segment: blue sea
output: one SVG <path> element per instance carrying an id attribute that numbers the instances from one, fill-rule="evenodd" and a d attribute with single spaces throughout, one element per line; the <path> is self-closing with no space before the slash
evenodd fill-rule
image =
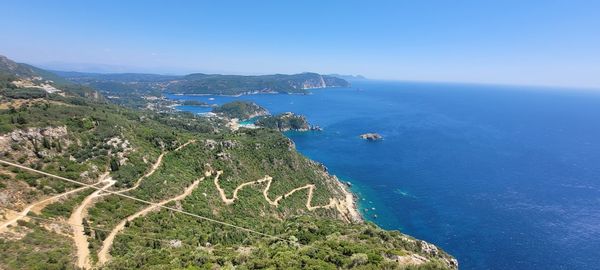
<path id="1" fill-rule="evenodd" d="M 290 111 L 306 115 L 311 123 L 323 127 L 321 132 L 287 133 L 303 154 L 326 165 L 333 174 L 353 184 L 352 188 L 359 197 L 360 208 L 366 218 L 387 229 L 397 229 L 405 233 L 436 244 L 457 258 L 461 269 L 600 269 L 600 91 L 502 86 L 364 81 L 353 83 L 353 87 L 313 90 L 311 95 L 266 94 L 237 97 L 209 96 L 168 96 L 174 99 L 193 99 L 218 104 L 234 100 L 252 100 L 274 113 Z M 359 134 L 376 131 L 385 137 L 382 141 L 371 142 L 359 139 Z M 179 109 L 201 113 L 209 109 L 185 105 Z"/>

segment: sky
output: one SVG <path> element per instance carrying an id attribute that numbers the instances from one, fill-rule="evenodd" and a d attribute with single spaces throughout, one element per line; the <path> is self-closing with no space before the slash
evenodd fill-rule
<path id="1" fill-rule="evenodd" d="M 147 72 L 169 74 L 182 74 L 196 72 L 238 74 L 256 74 L 312 72 L 364 75 L 369 78 L 395 80 L 546 85 L 600 88 L 600 1 L 506 0 L 472 1 L 431 0 L 393 1 L 276 0 L 272 1 L 153 1 L 91 1 L 16 1 L 0 0 L 0 53 L 14 60 L 53 69 L 104 72 Z"/>

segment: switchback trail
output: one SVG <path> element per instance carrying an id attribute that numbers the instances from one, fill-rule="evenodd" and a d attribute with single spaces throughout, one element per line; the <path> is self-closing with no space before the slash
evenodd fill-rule
<path id="1" fill-rule="evenodd" d="M 102 265 L 107 262 L 110 258 L 109 252 L 112 245 L 117 234 L 122 230 L 123 230 L 128 221 L 130 222 L 139 217 L 143 216 L 152 211 L 158 209 L 162 206 L 170 202 L 182 200 L 190 194 L 193 193 L 192 192 L 205 177 L 201 177 L 188 187 L 187 187 L 183 193 L 177 196 L 157 203 L 149 206 L 141 210 L 126 218 L 116 225 L 106 238 L 104 240 L 101 248 L 98 253 L 98 264 Z"/>
<path id="2" fill-rule="evenodd" d="M 283 195 L 281 195 L 272 200 L 269 198 L 268 194 L 273 178 L 267 175 L 263 178 L 253 181 L 246 182 L 241 184 L 234 189 L 233 193 L 232 198 L 227 198 L 224 190 L 219 184 L 219 177 L 222 175 L 223 171 L 217 171 L 216 175 L 214 179 L 214 184 L 216 187 L 222 200 L 226 204 L 233 204 L 238 198 L 238 192 L 246 186 L 255 184 L 266 183 L 266 185 L 262 192 L 264 198 L 270 205 L 275 206 L 279 206 L 279 201 L 291 195 L 295 192 L 305 189 L 308 189 L 307 200 L 305 205 L 308 210 L 311 211 L 322 208 L 328 209 L 331 208 L 335 208 L 337 200 L 333 198 L 330 198 L 330 203 L 326 205 L 316 206 L 312 206 L 311 203 L 312 202 L 314 189 L 317 188 L 312 184 L 308 184 L 304 186 L 296 188 Z"/>
<path id="3" fill-rule="evenodd" d="M 148 201 L 124 194 L 115 192 L 110 190 L 104 190 L 107 192 L 131 200 L 150 205 L 157 205 L 157 207 L 192 217 L 197 219 L 206 221 L 237 229 L 238 230 L 285 242 L 291 242 L 289 239 L 256 230 L 231 223 L 200 215 L 164 205 L 158 205 L 155 203 Z M 0 164 L 3 164 L 11 166 L 50 177 L 71 183 L 99 190 L 103 189 L 93 185 L 84 183 L 60 176 L 35 169 L 5 160 L 0 159 Z M 210 176 L 212 172 L 205 172 L 205 176 Z"/>

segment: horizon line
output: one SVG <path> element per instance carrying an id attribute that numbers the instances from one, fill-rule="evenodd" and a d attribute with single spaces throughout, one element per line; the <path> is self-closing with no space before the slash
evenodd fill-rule
<path id="1" fill-rule="evenodd" d="M 328 72 L 324 73 L 311 71 L 307 71 L 292 73 L 269 72 L 265 73 L 237 72 L 230 72 L 226 71 L 214 72 L 209 71 L 205 72 L 200 71 L 186 72 L 158 72 L 126 71 L 122 72 L 114 71 L 91 71 L 69 70 L 49 68 L 48 65 L 51 65 L 51 61 L 45 64 L 39 63 L 30 64 L 23 62 L 16 61 L 16 62 L 31 65 L 36 67 L 40 67 L 49 71 L 86 73 L 91 74 L 142 74 L 168 76 L 184 76 L 192 74 L 225 75 L 253 76 L 272 75 L 278 74 L 285 75 L 289 75 L 307 73 L 315 73 L 321 75 L 330 75 L 351 76 L 364 77 L 353 81 L 381 81 L 394 82 L 417 83 L 450 84 L 480 85 L 495 86 L 541 88 L 568 89 L 573 90 L 596 91 L 600 91 L 600 86 L 580 85 L 581 86 L 573 85 L 556 84 L 530 83 L 506 82 L 478 81 L 442 80 L 432 79 L 423 80 L 419 79 L 388 78 L 376 77 L 368 77 L 359 73 L 355 74 L 344 74 L 336 72 Z M 133 66 L 123 66 L 111 64 L 89 63 L 75 63 L 61 62 L 61 64 L 67 64 L 94 65 L 111 67 L 121 67 L 135 69 L 143 69 L 143 67 Z M 189 68 L 182 68 L 184 70 Z"/>

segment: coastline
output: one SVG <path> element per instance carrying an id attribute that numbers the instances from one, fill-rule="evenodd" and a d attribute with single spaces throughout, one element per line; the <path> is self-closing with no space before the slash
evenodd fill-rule
<path id="1" fill-rule="evenodd" d="M 359 210 L 358 200 L 358 196 L 354 193 L 352 191 L 349 186 L 342 181 L 336 176 L 331 174 L 325 169 L 323 172 L 327 177 L 332 179 L 334 183 L 342 194 L 344 199 L 338 198 L 338 203 L 335 204 L 337 210 L 341 214 L 351 223 L 363 223 L 366 219 Z M 226 126 L 233 131 L 237 130 L 242 127 L 247 128 L 255 128 L 255 126 L 249 126 L 241 124 L 239 119 L 235 118 L 219 117 L 227 121 Z M 320 163 L 308 157 L 298 151 L 298 150 L 294 150 L 316 164 Z M 280 132 L 284 135 L 285 137 L 284 132 Z M 259 116 L 255 115 L 254 117 Z"/>
<path id="2" fill-rule="evenodd" d="M 291 95 L 312 95 L 313 93 L 309 91 L 305 93 L 288 92 L 268 91 L 252 91 L 248 92 L 245 92 L 233 95 L 223 94 L 198 94 L 190 93 L 192 94 L 178 93 L 169 93 L 163 94 L 163 97 L 169 99 L 165 95 L 180 96 L 207 96 L 230 97 L 240 97 L 248 95 L 276 94 Z M 351 86 L 345 87 L 347 86 L 327 86 L 323 87 L 314 87 L 302 88 L 302 90 L 327 89 L 328 88 L 350 88 Z"/>
<path id="3" fill-rule="evenodd" d="M 339 198 L 336 207 L 341 214 L 344 215 L 347 220 L 353 223 L 361 223 L 368 220 L 360 210 L 358 195 L 354 193 L 350 187 L 336 176 L 325 172 L 330 177 L 331 177 L 341 194 L 343 198 Z M 272 95 L 276 94 L 299 95 L 308 95 L 313 94 L 312 92 L 304 93 L 285 93 L 272 91 L 266 92 L 255 91 L 253 92 L 247 92 L 235 95 L 207 94 L 177 94 L 171 93 L 172 96 L 205 96 L 238 97 L 250 95 L 256 95 L 267 94 Z M 242 124 L 240 120 L 236 118 L 232 119 L 224 117 L 220 117 L 213 113 L 207 112 L 199 115 L 208 116 L 216 116 L 227 121 L 226 126 L 232 130 L 236 130 L 242 127 L 247 128 L 255 128 L 255 127 Z M 307 90 L 311 89 L 342 88 L 339 86 L 328 86 L 326 87 L 322 87 L 306 88 Z M 176 104 L 172 108 L 179 111 L 186 111 L 181 109 L 176 108 L 178 104 Z M 167 96 L 163 96 L 166 98 L 177 102 L 177 99 L 172 99 Z M 308 157 L 311 161 L 316 162 Z"/>
<path id="4" fill-rule="evenodd" d="M 361 223 L 367 221 L 366 217 L 360 212 L 358 195 L 353 192 L 349 186 L 342 181 L 336 176 L 325 172 L 329 178 L 331 177 L 341 194 L 341 197 L 337 199 L 336 208 L 350 223 Z M 241 123 L 240 119 L 234 118 L 221 117 L 210 112 L 200 114 L 206 116 L 215 116 L 227 121 L 226 126 L 231 130 L 235 131 L 242 127 L 247 128 L 257 128 L 254 126 L 246 125 Z M 169 94 L 175 96 L 214 96 L 237 97 L 248 95 L 273 94 L 303 94 L 301 93 L 290 93 L 268 92 L 249 92 L 236 95 L 226 95 L 204 94 Z M 174 104 L 172 108 L 179 111 L 185 111 L 176 107 L 180 104 Z M 310 88 L 313 89 L 331 88 L 329 87 L 321 87 L 319 88 Z M 257 114 L 252 116 L 251 118 L 261 115 Z M 176 102 L 179 100 L 171 99 Z M 304 94 L 313 94 L 309 92 Z M 169 97 L 165 96 L 165 98 L 170 99 Z M 308 157 L 311 161 L 316 162 Z"/>
<path id="5" fill-rule="evenodd" d="M 344 178 L 338 178 L 334 173 L 327 170 L 320 170 L 314 168 L 326 176 L 327 182 L 327 186 L 335 192 L 331 202 L 332 210 L 335 210 L 336 219 L 344 223 L 353 224 L 368 224 L 372 223 L 378 228 L 384 228 L 378 223 L 382 220 L 376 220 L 377 216 L 360 210 L 364 207 L 360 204 L 366 203 L 359 185 L 348 185 Z M 413 239 L 411 243 L 421 246 L 426 247 L 425 254 L 439 258 L 441 258 L 448 267 L 453 268 L 457 266 L 458 262 L 453 258 L 445 258 L 446 253 L 435 244 L 431 244 L 430 239 L 426 240 L 419 240 L 410 235 L 400 231 L 402 239 Z M 418 265 L 428 263 L 424 257 L 419 257 L 418 260 L 412 260 L 412 257 L 399 256 L 396 259 L 401 262 Z M 249 128 L 237 119 L 221 118 L 227 121 L 226 127 L 233 130 L 241 128 Z M 315 163 L 319 163 L 325 167 L 321 162 L 316 161 L 300 150 L 296 149 L 301 155 Z M 398 230 L 398 228 L 389 228 L 383 230 Z M 287 132 L 281 132 L 284 136 L 293 139 L 284 134 Z M 341 175 L 345 175 L 344 171 L 340 171 Z M 208 96 L 213 96 L 217 97 L 217 95 L 205 95 Z M 181 97 L 185 100 L 185 94 Z"/>
<path id="6" fill-rule="evenodd" d="M 361 223 L 367 220 L 365 218 L 360 212 L 358 206 L 358 199 L 357 195 L 353 193 L 351 189 L 345 184 L 336 176 L 332 176 L 344 196 L 343 205 L 347 210 L 347 213 L 351 222 Z"/>

